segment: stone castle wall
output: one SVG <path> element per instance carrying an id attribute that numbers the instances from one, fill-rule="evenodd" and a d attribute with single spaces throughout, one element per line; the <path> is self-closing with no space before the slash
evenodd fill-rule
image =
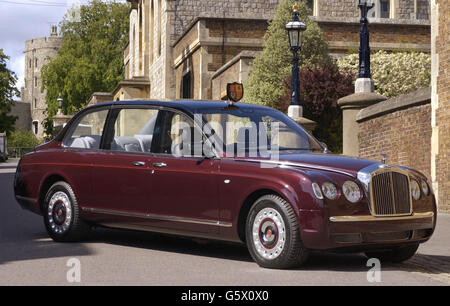
<path id="1" fill-rule="evenodd" d="M 397 14 L 397 18 L 406 19 L 414 19 L 415 10 L 414 9 L 414 0 L 398 0 L 398 7 L 396 8 Z M 430 19 L 430 1 L 428 0 L 417 0 L 417 19 Z"/>
<path id="2" fill-rule="evenodd" d="M 198 17 L 221 18 L 254 19 L 272 19 L 280 0 L 229 0 L 225 1 L 203 0 L 171 0 L 167 1 L 170 9 L 174 14 L 171 25 L 174 26 L 174 30 L 170 39 L 173 41 L 180 37 L 191 23 Z"/>
<path id="3" fill-rule="evenodd" d="M 174 59 L 173 66 L 175 68 L 176 98 L 182 98 L 182 80 L 188 73 L 193 85 L 191 91 L 191 98 L 196 99 L 210 99 L 214 97 L 212 94 L 212 77 L 218 70 L 243 52 L 260 51 L 263 49 L 263 37 L 266 31 L 268 25 L 267 20 L 219 19 L 214 18 L 198 18 L 196 23 L 190 28 L 182 38 L 177 41 L 172 50 Z M 239 73 L 230 78 L 241 82 L 245 80 L 240 78 Z"/>
<path id="4" fill-rule="evenodd" d="M 162 13 L 161 22 L 161 54 L 158 54 L 159 27 L 158 18 L 155 18 L 154 34 L 153 45 L 154 59 L 149 68 L 150 90 L 150 98 L 163 98 L 172 99 L 176 98 L 177 88 L 175 82 L 176 78 L 176 74 L 173 68 L 173 50 L 172 46 L 198 17 L 224 18 L 263 19 L 271 19 L 280 0 L 231 0 L 227 1 L 197 0 L 168 0 L 164 1 L 154 0 L 156 15 Z M 161 2 L 162 8 L 158 7 Z M 238 52 L 230 57 L 237 55 Z M 150 41 L 148 45 L 152 45 Z"/>
<path id="5" fill-rule="evenodd" d="M 360 11 L 357 5 L 358 0 L 318 0 L 317 2 L 319 6 L 318 12 L 318 16 L 323 17 L 355 18 L 360 18 Z M 424 19 L 428 20 L 430 17 L 430 0 L 417 0 L 417 6 L 415 7 L 414 0 L 391 0 L 390 3 L 393 12 L 394 18 L 401 19 Z M 376 6 L 378 5 L 378 1 L 374 1 Z M 415 16 L 415 11 L 417 12 L 417 16 Z"/>
<path id="6" fill-rule="evenodd" d="M 151 86 L 151 98 L 174 98 L 176 93 L 175 72 L 171 67 L 173 63 L 172 45 L 186 32 L 197 18 L 222 18 L 272 20 L 280 0 L 232 0 L 224 1 L 202 0 L 153 0 L 155 13 L 154 23 L 153 44 L 150 40 L 147 45 L 153 48 L 153 61 L 149 65 L 148 74 Z M 341 40 L 340 33 L 336 33 L 337 24 L 332 24 L 328 28 L 326 23 L 321 22 L 320 18 L 337 18 L 346 19 L 341 24 L 345 27 L 345 23 L 359 21 L 359 11 L 356 0 L 317 0 L 319 24 L 330 42 L 332 51 L 347 50 L 356 46 L 359 30 L 357 25 L 351 24 L 353 36 L 350 41 Z M 387 26 L 383 23 L 396 23 L 391 19 L 376 21 L 383 24 L 378 26 L 383 29 L 380 33 L 379 49 L 397 50 L 402 49 L 411 49 L 419 51 L 429 51 L 429 33 L 429 24 L 419 24 L 416 30 L 406 26 Z M 394 0 L 390 2 L 395 9 L 395 18 L 411 19 L 410 13 L 415 11 L 414 0 Z M 428 18 L 429 0 L 417 0 L 417 11 L 421 17 Z M 161 34 L 162 38 L 161 55 L 155 54 L 159 32 L 158 13 L 162 16 Z M 415 43 L 397 42 L 405 35 L 405 40 Z M 338 42 L 345 42 L 341 47 Z M 144 21 L 151 25 L 150 20 Z M 162 10 L 158 7 L 161 2 Z M 146 0 L 144 6 L 149 4 Z"/>
<path id="7" fill-rule="evenodd" d="M 38 121 L 38 130 L 37 137 L 43 137 L 43 128 L 42 123 L 46 117 L 44 113 L 47 107 L 45 98 L 46 96 L 46 91 L 41 92 L 42 79 L 41 78 L 41 70 L 44 65 L 48 63 L 48 57 L 53 58 L 57 56 L 57 51 L 61 45 L 62 41 L 62 38 L 57 36 L 52 36 L 48 37 L 44 37 L 25 41 L 25 75 L 24 77 L 25 85 L 22 91 L 21 100 L 30 104 L 31 110 L 31 121 Z"/>
<path id="8" fill-rule="evenodd" d="M 396 51 L 411 50 L 423 52 L 430 52 L 430 25 L 421 23 L 413 24 L 398 24 L 372 23 L 369 25 L 371 45 L 371 50 L 389 50 Z M 359 23 L 342 23 L 324 21 L 318 23 L 323 32 L 324 38 L 328 41 L 330 52 L 344 54 L 351 50 L 357 50 L 359 46 L 360 27 Z"/>
<path id="9" fill-rule="evenodd" d="M 18 117 L 18 118 L 15 123 L 14 127 L 16 131 L 31 130 L 31 107 L 29 103 L 18 101 L 16 101 L 12 107 L 10 114 L 10 115 Z"/>
<path id="10" fill-rule="evenodd" d="M 344 17 L 348 18 L 351 17 L 356 18 L 360 16 L 360 12 L 357 6 L 357 1 L 351 0 L 342 0 L 338 1 L 334 0 L 330 1 L 318 0 L 319 10 L 319 16 L 324 17 Z"/>
<path id="11" fill-rule="evenodd" d="M 165 99 L 163 98 L 171 99 L 175 99 L 175 93 L 174 74 L 171 63 L 172 59 L 171 41 L 169 40 L 170 32 L 170 15 L 168 11 L 171 9 L 167 6 L 169 1 L 160 1 L 154 0 L 155 6 L 154 8 L 157 14 L 161 14 L 161 22 L 159 25 L 159 19 L 156 17 L 153 38 L 154 36 L 153 46 L 153 50 L 149 51 L 153 53 L 153 63 L 150 63 L 150 72 L 149 76 L 150 80 L 150 97 L 153 98 Z M 159 6 L 161 3 L 161 9 Z"/>

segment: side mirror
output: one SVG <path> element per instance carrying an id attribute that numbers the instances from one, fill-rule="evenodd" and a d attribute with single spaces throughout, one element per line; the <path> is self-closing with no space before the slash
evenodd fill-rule
<path id="1" fill-rule="evenodd" d="M 324 148 L 323 154 L 324 153 L 332 153 L 328 148 L 327 144 L 323 142 L 320 142 L 321 144 Z"/>

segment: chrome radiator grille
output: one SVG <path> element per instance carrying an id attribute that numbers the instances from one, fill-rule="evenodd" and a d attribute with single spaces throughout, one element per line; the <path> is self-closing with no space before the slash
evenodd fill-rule
<path id="1" fill-rule="evenodd" d="M 376 216 L 407 215 L 411 214 L 411 199 L 409 181 L 409 177 L 402 173 L 392 169 L 389 171 L 383 170 L 378 173 L 373 174 L 370 183 L 370 194 L 372 214 Z"/>

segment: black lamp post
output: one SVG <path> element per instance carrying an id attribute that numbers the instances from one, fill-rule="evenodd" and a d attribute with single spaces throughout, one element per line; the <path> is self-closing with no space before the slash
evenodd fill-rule
<path id="1" fill-rule="evenodd" d="M 371 78 L 370 63 L 370 54 L 369 39 L 368 20 L 367 15 L 369 10 L 373 8 L 375 4 L 371 1 L 363 1 L 359 0 L 358 6 L 361 11 L 361 17 L 360 21 L 361 25 L 360 36 L 359 61 L 359 71 L 358 78 Z"/>
<path id="2" fill-rule="evenodd" d="M 298 51 L 301 50 L 301 33 L 306 30 L 306 25 L 299 20 L 298 6 L 294 4 L 293 11 L 293 20 L 286 25 L 286 29 L 288 33 L 289 38 L 290 48 L 293 54 L 292 80 L 291 83 L 291 105 L 300 105 L 300 89 L 299 72 L 298 63 L 299 59 L 298 55 Z"/>

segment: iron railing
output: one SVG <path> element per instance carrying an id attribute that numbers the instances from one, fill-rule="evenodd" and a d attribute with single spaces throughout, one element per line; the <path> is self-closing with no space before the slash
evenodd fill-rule
<path id="1" fill-rule="evenodd" d="M 8 157 L 11 158 L 20 158 L 24 155 L 28 153 L 33 151 L 34 148 L 33 147 L 29 148 L 20 147 L 14 148 L 16 147 L 9 147 L 8 150 Z"/>

